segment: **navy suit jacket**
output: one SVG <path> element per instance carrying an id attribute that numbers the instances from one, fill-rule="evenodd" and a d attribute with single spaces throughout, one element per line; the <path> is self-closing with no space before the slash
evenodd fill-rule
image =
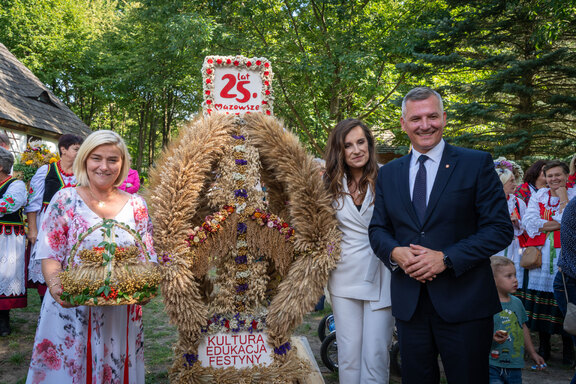
<path id="1" fill-rule="evenodd" d="M 451 146 L 446 144 L 427 206 L 424 222 L 420 223 L 411 201 L 409 187 L 410 154 L 382 166 L 377 177 L 375 207 L 369 230 L 370 243 L 375 253 L 392 272 L 391 290 L 393 315 L 400 320 L 409 321 L 414 314 L 423 284 L 405 274 L 401 268 L 391 265 L 390 254 L 395 247 L 417 244 L 447 254 L 453 264 L 453 268 L 440 273 L 435 279 L 426 283 L 430 298 L 439 316 L 447 322 L 460 322 L 484 318 L 499 312 L 501 308 L 490 264 L 490 256 L 507 247 L 513 238 L 513 230 L 502 185 L 495 171 L 492 158 L 488 153 Z"/>

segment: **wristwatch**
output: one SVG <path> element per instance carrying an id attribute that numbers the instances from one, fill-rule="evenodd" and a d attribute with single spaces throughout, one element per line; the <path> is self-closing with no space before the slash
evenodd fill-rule
<path id="1" fill-rule="evenodd" d="M 452 269 L 453 267 L 452 261 L 449 259 L 448 255 L 444 254 L 443 261 L 444 264 L 447 269 Z"/>

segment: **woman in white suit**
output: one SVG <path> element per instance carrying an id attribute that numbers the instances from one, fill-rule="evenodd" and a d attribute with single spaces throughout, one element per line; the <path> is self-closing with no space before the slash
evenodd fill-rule
<path id="1" fill-rule="evenodd" d="M 391 341 L 394 325 L 394 320 L 391 313 L 390 284 L 390 272 L 372 251 L 368 236 L 368 227 L 372 217 L 374 205 L 374 191 L 378 168 L 375 156 L 375 145 L 372 133 L 362 121 L 355 119 L 348 119 L 338 123 L 329 136 L 325 157 L 326 162 L 325 183 L 333 198 L 333 204 L 342 234 L 341 247 L 341 259 L 330 276 L 328 287 L 331 297 L 337 332 L 339 375 L 341 384 L 389 383 L 389 358 L 388 347 Z"/>

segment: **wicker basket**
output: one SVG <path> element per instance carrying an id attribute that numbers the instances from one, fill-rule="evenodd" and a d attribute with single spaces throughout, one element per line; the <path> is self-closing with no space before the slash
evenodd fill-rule
<path id="1" fill-rule="evenodd" d="M 110 219 L 104 219 L 102 222 L 88 229 L 86 233 L 81 235 L 71 251 L 66 270 L 60 274 L 63 288 L 61 299 L 75 305 L 99 306 L 136 304 L 148 300 L 156 295 L 161 278 L 161 273 L 159 265 L 149 260 L 149 255 L 139 234 L 126 225 Z M 120 228 L 130 234 L 139 246 L 118 247 L 115 242 L 115 228 Z M 80 250 L 80 246 L 86 237 L 98 229 L 103 232 L 103 241 L 99 245 L 90 250 L 86 249 Z M 78 254 L 82 262 L 75 265 L 74 260 Z M 146 255 L 146 262 L 139 259 L 142 254 Z"/>

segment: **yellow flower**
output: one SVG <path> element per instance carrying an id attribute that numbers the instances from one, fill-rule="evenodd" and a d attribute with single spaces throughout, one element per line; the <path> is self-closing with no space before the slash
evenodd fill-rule
<path id="1" fill-rule="evenodd" d="M 29 160 L 24 163 L 27 165 L 31 165 L 33 162 L 33 160 Z"/>
<path id="2" fill-rule="evenodd" d="M 49 161 L 51 163 L 57 162 L 58 161 L 55 157 L 51 157 Z"/>

